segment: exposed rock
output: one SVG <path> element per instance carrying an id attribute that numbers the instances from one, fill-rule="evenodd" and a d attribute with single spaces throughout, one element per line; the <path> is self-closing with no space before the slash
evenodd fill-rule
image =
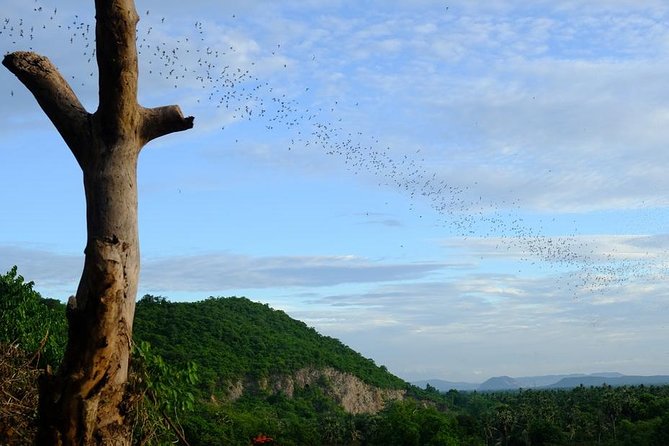
<path id="1" fill-rule="evenodd" d="M 313 368 L 303 368 L 291 375 L 283 375 L 270 378 L 264 378 L 256 382 L 248 382 L 243 384 L 241 380 L 229 384 L 227 396 L 231 400 L 236 400 L 246 391 L 260 390 L 272 394 L 283 393 L 287 398 L 292 398 L 297 390 L 302 390 L 315 385 L 320 387 L 324 392 L 335 400 L 347 412 L 352 414 L 371 413 L 376 413 L 383 409 L 389 401 L 400 400 L 404 399 L 406 391 L 402 389 L 381 389 L 368 384 L 351 374 L 341 372 L 332 368 L 317 369 Z"/>
<path id="2" fill-rule="evenodd" d="M 244 389 L 244 383 L 240 380 L 234 381 L 236 382 L 229 383 L 227 390 L 227 394 L 226 395 L 228 400 L 234 401 L 238 399 L 242 396 Z"/>

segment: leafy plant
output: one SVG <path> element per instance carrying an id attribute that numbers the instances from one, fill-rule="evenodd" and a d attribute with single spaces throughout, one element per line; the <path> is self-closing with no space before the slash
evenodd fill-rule
<path id="1" fill-rule="evenodd" d="M 26 282 L 22 275 L 18 274 L 16 265 L 5 274 L 0 276 L 0 342 L 16 344 L 20 349 L 35 355 L 36 365 L 43 367 L 47 365 L 54 366 L 59 364 L 63 356 L 67 335 L 67 325 L 65 317 L 65 306 L 56 300 L 44 299 L 34 288 L 34 281 Z"/>
<path id="2" fill-rule="evenodd" d="M 189 445 L 180 422 L 180 417 L 185 413 L 192 411 L 195 407 L 196 399 L 192 390 L 198 382 L 197 365 L 189 362 L 185 368 L 177 368 L 165 362 L 163 358 L 153 352 L 149 343 L 144 341 L 134 344 L 133 349 L 131 368 L 130 391 L 134 402 L 133 413 L 133 435 L 137 444 L 144 445 L 160 445 L 177 441 Z"/>

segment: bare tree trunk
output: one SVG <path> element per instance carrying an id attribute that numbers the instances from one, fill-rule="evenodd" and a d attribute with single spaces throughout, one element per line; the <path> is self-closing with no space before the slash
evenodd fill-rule
<path id="1" fill-rule="evenodd" d="M 184 118 L 177 106 L 146 109 L 137 104 L 137 60 L 135 27 L 138 19 L 133 0 L 96 0 L 96 39 L 99 73 L 99 107 L 95 113 L 87 113 L 67 83 L 48 59 L 33 53 L 19 52 L 6 55 L 2 62 L 29 89 L 68 145 L 82 169 L 87 207 L 87 239 L 84 268 L 76 295 L 70 298 L 67 311 L 69 331 L 65 357 L 56 375 L 46 374 L 42 377 L 40 392 L 40 429 L 38 443 L 45 445 L 130 445 L 130 428 L 125 421 L 127 409 L 124 404 L 139 267 L 136 166 L 140 149 L 150 140 L 169 133 L 193 127 L 193 117 Z"/>

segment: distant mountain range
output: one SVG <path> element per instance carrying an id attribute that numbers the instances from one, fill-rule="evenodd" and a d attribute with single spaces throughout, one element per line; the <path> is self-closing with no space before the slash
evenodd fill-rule
<path id="1" fill-rule="evenodd" d="M 632 375 L 625 375 L 614 372 L 604 372 L 606 373 L 580 374 L 548 375 L 512 378 L 508 376 L 493 377 L 482 383 L 454 382 L 438 379 L 422 380 L 411 383 L 424 389 L 428 384 L 443 392 L 453 389 L 461 391 L 496 391 L 526 389 L 567 389 L 577 387 L 582 385 L 586 387 L 608 385 L 613 386 L 636 385 L 669 385 L 669 375 L 640 376 Z"/>

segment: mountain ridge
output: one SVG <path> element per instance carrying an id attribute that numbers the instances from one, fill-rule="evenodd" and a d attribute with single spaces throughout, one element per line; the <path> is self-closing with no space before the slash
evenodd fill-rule
<path id="1" fill-rule="evenodd" d="M 600 372 L 589 374 L 576 373 L 570 374 L 557 374 L 519 377 L 499 376 L 492 377 L 480 383 L 464 382 L 457 382 L 439 379 L 431 379 L 415 381 L 410 383 L 424 389 L 428 384 L 442 392 L 446 392 L 452 389 L 460 391 L 496 391 L 530 389 L 568 389 L 582 386 L 596 386 L 609 385 L 615 387 L 629 385 L 664 385 L 669 384 L 669 375 L 627 375 L 617 372 Z"/>

